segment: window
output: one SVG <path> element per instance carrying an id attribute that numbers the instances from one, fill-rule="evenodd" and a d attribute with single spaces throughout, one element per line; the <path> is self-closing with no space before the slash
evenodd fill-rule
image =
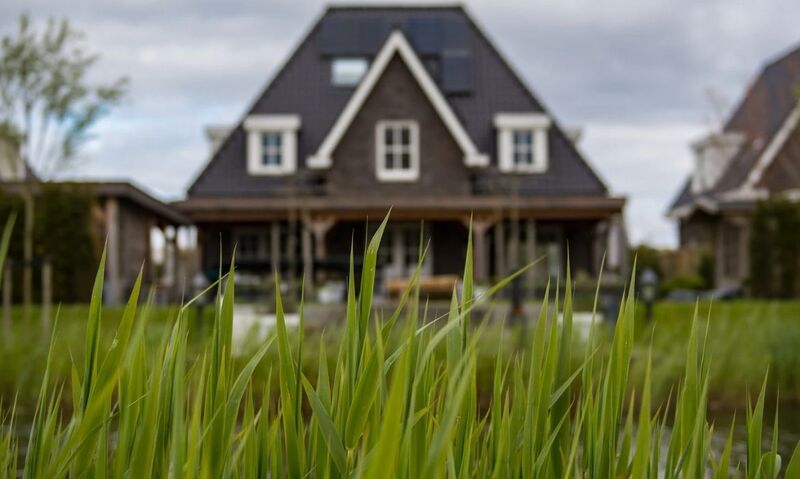
<path id="1" fill-rule="evenodd" d="M 534 155 L 533 146 L 534 130 L 514 130 L 512 134 L 513 138 L 513 155 L 514 165 L 519 168 L 529 167 L 534 164 Z"/>
<path id="2" fill-rule="evenodd" d="M 541 173 L 547 170 L 548 164 L 548 131 L 551 121 L 546 115 L 539 113 L 500 113 L 495 116 L 494 123 L 497 130 L 498 164 L 500 171 L 508 173 Z"/>
<path id="3" fill-rule="evenodd" d="M 280 132 L 271 131 L 269 132 L 262 133 L 262 164 L 266 166 L 271 166 L 280 167 L 282 163 L 282 133 Z"/>
<path id="4" fill-rule="evenodd" d="M 334 86 L 354 86 L 358 84 L 368 69 L 368 64 L 367 59 L 355 57 L 342 57 L 340 58 L 334 58 L 331 63 L 331 81 Z"/>
<path id="5" fill-rule="evenodd" d="M 269 245 L 267 233 L 254 228 L 244 228 L 235 230 L 234 235 L 234 240 L 236 247 L 237 256 L 239 260 L 254 260 L 266 258 L 269 253 Z"/>
<path id="6" fill-rule="evenodd" d="M 376 177 L 382 181 L 415 181 L 419 175 L 419 136 L 417 123 L 409 120 L 378 122 L 376 129 Z"/>
<path id="7" fill-rule="evenodd" d="M 248 150 L 247 161 L 248 173 L 252 175 L 284 175 L 293 173 L 296 168 L 297 131 L 300 126 L 300 118 L 296 115 L 265 115 L 252 115 L 245 120 L 244 127 L 248 135 Z"/>

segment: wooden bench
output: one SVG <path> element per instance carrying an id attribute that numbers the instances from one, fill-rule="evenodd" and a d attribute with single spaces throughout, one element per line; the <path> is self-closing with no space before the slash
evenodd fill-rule
<path id="1" fill-rule="evenodd" d="M 456 275 L 436 275 L 419 278 L 419 282 L 420 292 L 425 295 L 450 297 L 460 278 Z M 412 278 L 396 278 L 387 280 L 387 291 L 391 297 L 398 298 L 410 287 Z"/>

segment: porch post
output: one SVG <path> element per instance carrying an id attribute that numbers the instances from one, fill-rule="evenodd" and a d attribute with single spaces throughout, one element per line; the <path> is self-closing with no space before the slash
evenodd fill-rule
<path id="1" fill-rule="evenodd" d="M 610 271 L 620 274 L 625 274 L 622 270 L 623 251 L 622 251 L 623 234 L 622 230 L 621 217 L 619 214 L 615 214 L 609 219 L 608 236 L 608 243 L 607 262 Z"/>
<path id="2" fill-rule="evenodd" d="M 303 283 L 310 287 L 313 282 L 313 275 L 314 269 L 313 264 L 312 239 L 311 231 L 304 221 L 301 225 L 301 243 L 303 267 Z"/>
<path id="3" fill-rule="evenodd" d="M 168 301 L 175 301 L 178 296 L 179 287 L 178 280 L 179 275 L 178 270 L 178 253 L 177 242 L 178 230 L 176 226 L 170 226 L 164 229 L 166 242 L 165 269 L 168 272 L 168 276 L 170 280 L 168 290 Z"/>
<path id="4" fill-rule="evenodd" d="M 473 253 L 474 261 L 474 270 L 475 280 L 480 282 L 488 280 L 488 261 L 486 240 L 486 236 L 489 229 L 495 222 L 491 219 L 484 218 L 473 220 L 472 225 L 473 243 L 474 249 Z M 468 220 L 466 225 L 469 225 Z"/>
<path id="5" fill-rule="evenodd" d="M 316 261 L 327 259 L 326 237 L 327 233 L 336 224 L 336 218 L 331 216 L 321 217 L 312 217 L 308 216 L 303 219 L 304 227 L 309 230 L 313 237 L 314 247 L 313 252 L 314 256 L 313 260 Z M 317 270 L 315 279 L 318 283 L 322 281 L 321 271 Z"/>
<path id="6" fill-rule="evenodd" d="M 272 272 L 273 275 L 280 272 L 281 248 L 280 239 L 280 223 L 277 221 L 273 221 L 270 225 L 270 257 Z"/>
<path id="7" fill-rule="evenodd" d="M 506 276 L 506 266 L 505 261 L 506 257 L 505 246 L 505 236 L 504 223 L 501 217 L 496 223 L 494 229 L 494 238 L 495 246 L 494 250 L 495 258 L 495 276 L 498 280 Z"/>
<path id="8" fill-rule="evenodd" d="M 533 262 L 536 258 L 536 219 L 528 219 L 526 222 L 525 246 L 526 252 L 526 262 L 529 263 Z M 526 274 L 528 286 L 530 293 L 535 292 L 536 267 L 533 267 L 528 270 Z"/>
<path id="9" fill-rule="evenodd" d="M 110 197 L 106 200 L 105 209 L 105 215 L 107 242 L 107 273 L 105 291 L 106 289 L 106 302 L 109 304 L 118 304 L 120 300 L 120 267 L 119 258 L 120 254 L 119 235 L 119 205 L 116 198 Z"/>
<path id="10" fill-rule="evenodd" d="M 598 277 L 601 275 L 601 268 L 603 261 L 603 256 L 607 254 L 607 244 L 606 240 L 608 233 L 608 222 L 605 220 L 601 220 L 596 223 L 593 228 L 592 255 L 592 260 L 593 274 Z"/>

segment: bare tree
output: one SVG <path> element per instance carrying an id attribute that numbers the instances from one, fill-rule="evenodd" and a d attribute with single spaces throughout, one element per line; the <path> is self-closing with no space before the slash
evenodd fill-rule
<path id="1" fill-rule="evenodd" d="M 35 28 L 27 15 L 21 15 L 17 32 L 0 38 L 0 125 L 0 134 L 13 135 L 19 143 L 24 171 L 24 187 L 25 214 L 23 295 L 27 317 L 32 299 L 33 222 L 34 206 L 32 186 L 33 174 L 45 180 L 73 161 L 79 149 L 89 137 L 90 128 L 121 99 L 127 89 L 127 79 L 122 77 L 108 84 L 92 84 L 87 77 L 99 56 L 86 51 L 83 33 L 72 28 L 66 20 L 49 19 L 42 28 Z"/>

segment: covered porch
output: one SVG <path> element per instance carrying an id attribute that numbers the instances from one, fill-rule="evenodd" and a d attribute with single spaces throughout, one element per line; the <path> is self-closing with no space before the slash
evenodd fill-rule
<path id="1" fill-rule="evenodd" d="M 545 284 L 548 278 L 564 277 L 568 253 L 573 275 L 594 278 L 599 272 L 602 259 L 606 254 L 604 277 L 625 274 L 627 249 L 621 213 L 624 200 L 619 198 L 529 198 L 514 200 L 506 197 L 422 198 L 312 198 L 193 199 L 178 204 L 180 210 L 191 216 L 197 226 L 202 271 L 211 279 L 227 268 L 236 246 L 237 273 L 251 282 L 268 281 L 272 271 L 278 271 L 283 281 L 292 284 L 307 277 L 306 288 L 344 279 L 348 273 L 351 250 L 357 271 L 360 266 L 367 241 L 390 208 L 390 219 L 379 254 L 377 275 L 379 291 L 390 279 L 410 277 L 417 263 L 421 244 L 427 248 L 421 272 L 426 277 L 462 274 L 470 224 L 473 236 L 474 272 L 476 283 L 487 285 L 538 259 L 542 262 L 525 275 L 525 289 L 530 291 Z"/>

